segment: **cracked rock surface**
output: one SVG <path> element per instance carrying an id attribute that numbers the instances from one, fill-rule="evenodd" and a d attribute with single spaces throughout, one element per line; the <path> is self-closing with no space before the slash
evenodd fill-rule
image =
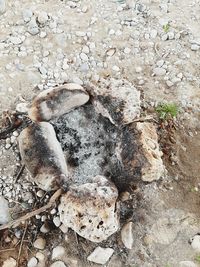
<path id="1" fill-rule="evenodd" d="M 118 192 L 115 186 L 111 183 L 104 177 L 100 176 L 95 176 L 97 177 L 92 178 L 90 183 L 85 184 L 77 186 L 71 186 L 66 194 L 61 197 L 59 208 L 61 222 L 66 226 L 71 228 L 81 236 L 85 238 L 94 242 L 101 242 L 105 240 L 119 229 L 119 224 L 118 209 L 116 201 L 118 196 Z"/>

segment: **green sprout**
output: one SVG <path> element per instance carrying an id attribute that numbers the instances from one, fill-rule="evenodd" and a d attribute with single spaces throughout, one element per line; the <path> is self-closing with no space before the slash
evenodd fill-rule
<path id="1" fill-rule="evenodd" d="M 165 120 L 166 120 L 177 117 L 179 110 L 178 106 L 176 104 L 172 103 L 168 103 L 164 104 L 162 103 L 157 106 L 156 110 L 158 114 L 160 119 Z"/>
<path id="2" fill-rule="evenodd" d="M 200 255 L 197 255 L 195 258 L 195 262 L 196 260 L 199 264 L 200 262 Z"/>
<path id="3" fill-rule="evenodd" d="M 170 25 L 168 23 L 165 25 L 163 25 L 163 29 L 165 33 L 168 33 L 170 28 Z"/>

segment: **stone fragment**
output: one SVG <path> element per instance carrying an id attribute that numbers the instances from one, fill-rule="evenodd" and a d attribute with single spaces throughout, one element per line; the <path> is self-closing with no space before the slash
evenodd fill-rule
<path id="1" fill-rule="evenodd" d="M 48 233 L 50 230 L 49 226 L 47 226 L 49 225 L 45 223 L 41 226 L 40 231 L 40 232 L 44 233 Z"/>
<path id="2" fill-rule="evenodd" d="M 33 16 L 28 24 L 28 31 L 31 35 L 35 35 L 39 33 L 39 28 L 37 24 L 35 16 L 34 18 Z"/>
<path id="3" fill-rule="evenodd" d="M 118 230 L 119 226 L 118 211 L 118 206 L 116 206 L 116 201 L 118 196 L 118 192 L 115 186 L 104 177 L 102 176 L 97 176 L 93 178 L 91 183 L 87 183 L 82 185 L 75 185 L 70 187 L 68 192 L 62 196 L 60 204 L 58 208 L 60 215 L 61 222 L 66 226 L 71 228 L 81 236 L 93 242 L 100 242 L 107 239 L 111 235 Z"/>
<path id="4" fill-rule="evenodd" d="M 89 100 L 89 96 L 85 91 L 82 86 L 77 84 L 70 83 L 59 87 L 54 87 L 56 88 L 46 90 L 42 92 L 37 96 L 35 98 L 28 112 L 29 117 L 34 121 L 48 121 L 52 119 L 53 118 L 58 117 L 70 111 L 71 110 L 84 104 Z"/>
<path id="5" fill-rule="evenodd" d="M 48 14 L 45 12 L 43 11 L 39 13 L 38 18 L 37 18 L 39 23 L 41 24 L 45 24 L 48 20 Z"/>
<path id="6" fill-rule="evenodd" d="M 183 261 L 179 262 L 179 263 L 178 267 L 197 267 L 197 266 L 194 262 L 190 261 Z"/>
<path id="7" fill-rule="evenodd" d="M 200 46 L 196 44 L 192 44 L 191 46 L 191 50 L 194 51 L 196 51 L 200 49 Z"/>
<path id="8" fill-rule="evenodd" d="M 125 55 L 126 54 L 130 54 L 131 50 L 130 48 L 126 47 L 124 50 Z"/>
<path id="9" fill-rule="evenodd" d="M 170 31 L 169 33 L 168 31 L 168 38 L 169 40 L 173 40 L 175 37 L 175 36 L 174 32 Z"/>
<path id="10" fill-rule="evenodd" d="M 133 231 L 133 222 L 129 222 L 127 223 L 122 227 L 121 234 L 121 238 L 123 243 L 126 248 L 131 249 L 133 248 L 134 239 L 133 238 L 133 233 L 132 229 Z"/>
<path id="11" fill-rule="evenodd" d="M 30 125 L 21 132 L 18 139 L 19 143 L 19 147 L 22 159 L 25 165 L 29 171 L 34 181 L 40 188 L 47 191 L 57 189 L 63 181 L 67 181 L 67 167 L 64 155 L 61 146 L 56 137 L 54 129 L 52 125 L 46 122 L 42 122 L 40 123 L 34 123 Z"/>
<path id="12" fill-rule="evenodd" d="M 63 223 L 59 228 L 63 233 L 67 233 L 68 231 L 68 227 L 66 227 Z"/>
<path id="13" fill-rule="evenodd" d="M 20 37 L 15 36 L 11 36 L 10 38 L 10 42 L 15 45 L 18 45 L 22 43 L 23 42 Z"/>
<path id="14" fill-rule="evenodd" d="M 4 13 L 5 13 L 6 9 L 6 1 L 4 0 L 0 0 L 0 15 Z"/>
<path id="15" fill-rule="evenodd" d="M 88 57 L 85 53 L 81 52 L 83 53 L 80 53 L 80 57 L 82 61 L 88 61 Z"/>
<path id="16" fill-rule="evenodd" d="M 43 262 L 45 259 L 45 255 L 41 252 L 37 252 L 35 256 L 36 256 L 36 258 L 40 261 L 38 262 Z"/>
<path id="17" fill-rule="evenodd" d="M 58 261 L 54 262 L 54 263 L 49 266 L 51 267 L 68 267 L 64 264 L 65 263 L 61 261 Z"/>
<path id="18" fill-rule="evenodd" d="M 0 196 L 0 224 L 4 224 L 9 222 L 11 218 L 10 215 L 9 211 L 8 202 L 3 196 Z"/>
<path id="19" fill-rule="evenodd" d="M 53 222 L 56 227 L 59 227 L 61 225 L 60 218 L 57 216 L 53 218 Z"/>
<path id="20" fill-rule="evenodd" d="M 17 265 L 17 263 L 15 259 L 11 257 L 9 258 L 3 262 L 3 263 L 2 267 L 16 267 Z"/>
<path id="21" fill-rule="evenodd" d="M 106 53 L 107 56 L 112 57 L 116 52 L 116 48 L 111 48 L 107 50 Z"/>
<path id="22" fill-rule="evenodd" d="M 143 181 L 150 182 L 156 180 L 157 180 L 163 175 L 165 170 L 162 159 L 162 153 L 159 148 L 157 132 L 156 131 L 156 127 L 151 123 L 145 122 L 143 123 L 139 122 L 135 125 L 140 134 L 139 141 L 141 145 L 141 152 L 140 152 L 144 158 L 144 162 L 145 162 L 141 170 L 141 177 Z"/>
<path id="23" fill-rule="evenodd" d="M 150 32 L 150 36 L 152 39 L 156 38 L 158 33 L 156 29 L 152 29 Z"/>
<path id="24" fill-rule="evenodd" d="M 32 16 L 33 16 L 33 14 L 32 10 L 28 9 L 24 9 L 26 10 L 23 10 L 22 15 L 25 22 L 29 22 L 30 21 Z"/>
<path id="25" fill-rule="evenodd" d="M 113 254 L 114 252 L 115 251 L 111 248 L 103 248 L 99 246 L 100 247 L 95 248 L 95 249 L 87 258 L 87 260 L 98 264 L 106 264 Z"/>
<path id="26" fill-rule="evenodd" d="M 46 244 L 46 240 L 42 238 L 38 238 L 38 240 L 37 238 L 33 244 L 33 246 L 37 249 L 43 250 L 45 248 Z"/>
<path id="27" fill-rule="evenodd" d="M 191 245 L 193 249 L 197 252 L 200 252 L 200 235 L 198 234 L 194 236 L 191 240 Z"/>
<path id="28" fill-rule="evenodd" d="M 36 267 L 38 263 L 38 261 L 36 257 L 33 257 L 28 261 L 27 266 L 28 267 Z"/>
<path id="29" fill-rule="evenodd" d="M 54 248 L 52 254 L 52 260 L 57 259 L 58 259 L 64 255 L 65 253 L 65 248 L 62 246 L 58 246 Z"/>
<path id="30" fill-rule="evenodd" d="M 155 67 L 153 71 L 156 76 L 164 76 L 166 74 L 166 70 L 164 68 L 156 67 L 156 69 Z"/>
<path id="31" fill-rule="evenodd" d="M 93 100 L 94 106 L 97 112 L 102 114 L 103 116 L 108 118 L 113 124 L 118 125 L 123 125 L 131 123 L 135 118 L 139 117 L 140 113 L 140 91 L 135 88 L 131 83 L 126 80 L 122 79 L 119 80 L 110 78 L 110 80 L 101 79 L 98 87 L 92 84 L 90 84 L 88 89 L 93 96 Z"/>

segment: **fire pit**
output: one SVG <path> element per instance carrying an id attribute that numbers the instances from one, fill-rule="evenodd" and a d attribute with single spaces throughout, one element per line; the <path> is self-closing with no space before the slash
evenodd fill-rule
<path id="1" fill-rule="evenodd" d="M 34 99 L 29 111 L 29 116 L 35 122 L 23 130 L 19 138 L 20 151 L 25 165 L 31 174 L 33 179 L 40 188 L 49 191 L 59 188 L 63 188 L 65 192 L 61 197 L 60 204 L 58 208 L 61 222 L 67 227 L 71 228 L 81 236 L 94 242 L 100 242 L 105 240 L 119 229 L 120 225 L 118 193 L 129 189 L 138 181 L 145 181 L 149 182 L 160 178 L 164 171 L 155 127 L 152 123 L 135 121 L 140 113 L 140 93 L 126 81 L 113 81 L 109 84 L 103 83 L 103 88 L 92 85 L 87 86 L 88 94 L 80 85 L 68 84 L 42 92 Z"/>

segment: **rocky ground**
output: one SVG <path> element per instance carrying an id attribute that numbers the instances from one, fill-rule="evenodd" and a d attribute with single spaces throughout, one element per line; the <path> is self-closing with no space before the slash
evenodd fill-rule
<path id="1" fill-rule="evenodd" d="M 141 95 L 141 118 L 151 117 L 158 130 L 160 147 L 163 153 L 163 161 L 167 171 L 159 180 L 150 183 L 143 181 L 121 193 L 121 230 L 101 243 L 97 244 L 83 238 L 61 224 L 57 206 L 51 208 L 18 226 L 0 232 L 0 267 L 44 266 L 59 267 L 96 266 L 100 263 L 109 267 L 127 266 L 134 267 L 200 267 L 200 215 L 199 211 L 200 169 L 198 162 L 200 141 L 199 126 L 199 110 L 200 80 L 199 64 L 200 56 L 200 0 L 151 0 L 131 1 L 127 0 L 99 1 L 66 1 L 40 0 L 34 1 L 22 0 L 18 1 L 0 0 L 0 112 L 2 116 L 1 125 L 4 130 L 4 122 L 13 118 L 15 110 L 24 124 L 10 131 L 6 137 L 0 140 L 0 216 L 1 224 L 6 223 L 11 213 L 12 220 L 48 203 L 52 193 L 47 193 L 31 182 L 30 175 L 22 165 L 17 140 L 22 128 L 30 122 L 25 112 L 33 97 L 45 89 L 68 82 L 74 82 L 88 89 L 91 85 L 104 90 L 108 81 L 112 84 L 116 80 L 124 80 L 131 84 Z M 180 107 L 180 113 L 171 126 L 167 123 L 161 124 L 154 109 L 160 102 L 175 103 Z M 72 116 L 68 123 L 76 129 Z M 74 116 L 80 116 L 83 121 L 85 117 L 74 111 Z M 59 121 L 52 124 L 59 126 Z M 59 131 L 61 140 L 63 132 Z M 127 226 L 123 232 L 123 225 Z M 124 236 L 129 239 L 124 241 Z M 131 249 L 127 248 L 131 243 Z"/>

